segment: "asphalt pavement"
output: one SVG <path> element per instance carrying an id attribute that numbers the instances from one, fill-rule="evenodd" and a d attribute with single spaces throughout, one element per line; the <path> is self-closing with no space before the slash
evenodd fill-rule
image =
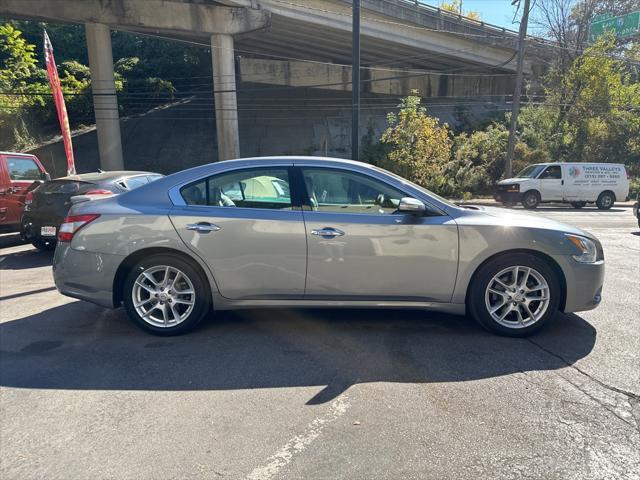
<path id="1" fill-rule="evenodd" d="M 640 479 L 640 232 L 628 206 L 604 212 L 593 209 L 541 208 L 533 213 L 573 224 L 597 234 L 604 246 L 607 265 L 603 302 L 595 311 L 557 316 L 552 326 L 528 339 L 505 339 L 482 331 L 471 319 L 419 311 L 333 310 L 260 310 L 218 314 L 195 332 L 182 337 L 162 338 L 146 335 L 130 323 L 122 309 L 111 311 L 59 295 L 52 284 L 51 255 L 18 243 L 16 235 L 0 235 L 0 478 L 5 479 L 110 479 L 246 478 L 254 480 L 347 478 L 352 479 L 619 479 Z"/>

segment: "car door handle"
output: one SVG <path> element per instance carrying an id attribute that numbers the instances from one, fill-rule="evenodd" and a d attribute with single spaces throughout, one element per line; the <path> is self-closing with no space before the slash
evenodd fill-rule
<path id="1" fill-rule="evenodd" d="M 326 227 L 318 230 L 312 230 L 312 234 L 317 236 L 328 237 L 335 237 L 344 236 L 346 232 L 330 227 Z"/>
<path id="2" fill-rule="evenodd" d="M 12 187 L 10 190 L 10 192 L 14 193 L 18 193 L 18 192 L 22 191 L 22 188 L 20 187 Z"/>
<path id="3" fill-rule="evenodd" d="M 206 222 L 199 222 L 201 223 L 189 224 L 186 225 L 187 230 L 196 231 L 200 233 L 206 233 L 213 232 L 221 230 L 221 227 L 217 226 L 217 225 Z"/>

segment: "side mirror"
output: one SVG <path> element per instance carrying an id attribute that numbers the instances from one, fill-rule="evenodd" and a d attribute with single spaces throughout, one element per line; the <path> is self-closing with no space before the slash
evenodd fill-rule
<path id="1" fill-rule="evenodd" d="M 399 212 L 415 214 L 421 214 L 425 212 L 426 208 L 425 204 L 421 201 L 417 199 L 410 197 L 403 197 L 400 201 L 398 208 Z"/>

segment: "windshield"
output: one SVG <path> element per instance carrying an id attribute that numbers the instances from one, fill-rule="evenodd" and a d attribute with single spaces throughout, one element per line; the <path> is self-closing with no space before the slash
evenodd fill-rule
<path id="1" fill-rule="evenodd" d="M 517 174 L 515 178 L 534 178 L 538 176 L 541 171 L 545 168 L 545 165 L 530 165 Z"/>

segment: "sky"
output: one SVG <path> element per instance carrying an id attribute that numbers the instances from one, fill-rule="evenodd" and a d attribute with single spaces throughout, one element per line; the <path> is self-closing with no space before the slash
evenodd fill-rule
<path id="1" fill-rule="evenodd" d="M 514 30 L 519 29 L 520 12 L 515 23 L 512 23 L 516 8 L 511 5 L 511 0 L 463 0 L 463 11 L 477 11 L 480 15 L 482 20 L 488 23 Z"/>

